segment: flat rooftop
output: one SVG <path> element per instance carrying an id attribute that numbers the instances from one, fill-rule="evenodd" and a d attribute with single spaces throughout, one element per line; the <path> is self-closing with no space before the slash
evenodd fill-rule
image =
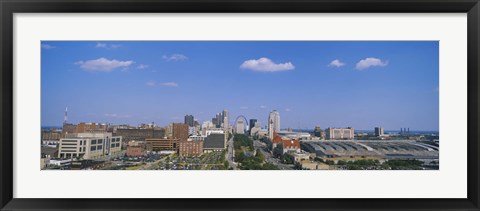
<path id="1" fill-rule="evenodd" d="M 309 141 L 301 142 L 302 149 L 309 152 L 314 153 L 318 156 L 323 157 L 375 157 L 391 159 L 404 159 L 408 158 L 423 159 L 438 159 L 439 153 L 439 146 L 431 145 L 427 143 L 408 140 L 384 141 L 375 140 L 375 141 L 330 140 L 328 141 Z"/>

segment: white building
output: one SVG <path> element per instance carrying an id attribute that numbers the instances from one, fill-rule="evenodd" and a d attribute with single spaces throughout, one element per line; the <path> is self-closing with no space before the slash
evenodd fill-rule
<path id="1" fill-rule="evenodd" d="M 222 113 L 223 119 L 223 125 L 222 125 L 224 129 L 226 135 L 228 136 L 229 134 L 228 135 L 229 131 L 229 114 L 228 110 L 224 109 Z"/>
<path id="2" fill-rule="evenodd" d="M 327 128 L 325 131 L 326 135 L 326 139 L 334 140 L 337 139 L 341 139 L 353 140 L 354 138 L 354 128 L 348 127 L 346 128 Z"/>
<path id="3" fill-rule="evenodd" d="M 298 132 L 284 131 L 280 131 L 276 133 L 284 139 L 289 139 L 302 140 L 306 140 L 311 139 L 311 134 L 304 132 Z"/>
<path id="4" fill-rule="evenodd" d="M 246 129 L 246 123 L 244 119 L 242 118 L 237 118 L 237 120 L 235 126 L 235 132 L 238 134 L 244 134 Z"/>
<path id="5" fill-rule="evenodd" d="M 255 124 L 250 130 L 250 136 L 257 136 L 259 131 L 261 130 L 260 124 L 259 122 L 255 122 Z"/>
<path id="6" fill-rule="evenodd" d="M 280 115 L 278 111 L 274 110 L 271 112 L 270 112 L 268 120 L 268 128 L 269 138 L 272 139 L 273 139 L 273 136 L 274 132 L 279 132 L 280 130 Z"/>
<path id="7" fill-rule="evenodd" d="M 122 136 L 114 136 L 110 133 L 105 133 L 82 133 L 70 134 L 65 138 L 60 139 L 58 157 L 61 158 L 72 158 L 74 157 L 86 159 L 99 159 L 105 156 L 110 155 L 116 155 L 121 152 Z"/>

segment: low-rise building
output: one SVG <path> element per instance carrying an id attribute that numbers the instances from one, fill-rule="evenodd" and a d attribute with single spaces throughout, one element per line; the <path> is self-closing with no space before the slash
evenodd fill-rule
<path id="1" fill-rule="evenodd" d="M 146 139 L 145 141 L 147 145 L 147 148 L 151 149 L 151 151 L 158 151 L 156 152 L 163 151 L 171 151 L 178 152 L 179 143 L 179 139 L 173 138 L 161 138 L 159 139 Z"/>
<path id="2" fill-rule="evenodd" d="M 281 145 L 283 153 L 284 154 L 288 152 L 292 152 L 299 153 L 301 152 L 301 149 L 299 140 L 282 140 Z"/>
<path id="3" fill-rule="evenodd" d="M 303 152 L 301 151 L 299 152 L 295 151 L 291 151 L 287 153 L 286 154 L 286 155 L 291 157 L 294 162 L 299 163 L 300 163 L 305 160 L 310 160 L 310 153 Z"/>
<path id="4" fill-rule="evenodd" d="M 314 161 L 304 160 L 301 162 L 302 169 L 317 170 L 328 170 L 333 169 L 330 166 L 324 163 Z"/>
<path id="5" fill-rule="evenodd" d="M 165 134 L 165 129 L 161 128 L 155 127 L 156 128 L 142 129 L 121 128 L 116 129 L 115 134 L 117 136 L 122 136 L 122 140 L 126 142 L 128 142 L 132 140 L 140 141 L 144 141 L 145 139 L 164 138 Z"/>
<path id="6" fill-rule="evenodd" d="M 140 157 L 145 155 L 145 148 L 146 147 L 137 145 L 138 146 L 128 146 L 127 145 L 126 156 L 131 157 Z"/>
<path id="7" fill-rule="evenodd" d="M 41 136 L 42 141 L 46 141 L 53 140 L 57 141 L 61 139 L 62 137 L 62 132 L 60 131 L 42 131 L 41 134 L 42 138 Z"/>
<path id="8" fill-rule="evenodd" d="M 203 145 L 203 151 L 206 152 L 222 151 L 225 150 L 226 146 L 225 138 L 225 134 L 219 133 L 210 133 L 209 135 L 205 137 Z"/>
<path id="9" fill-rule="evenodd" d="M 107 155 L 118 155 L 121 151 L 121 147 L 122 137 L 118 136 L 114 136 L 110 133 L 77 133 L 73 134 L 66 134 L 65 138 L 60 139 L 58 157 L 61 158 L 73 158 L 94 159 L 98 159 L 102 158 Z"/>
<path id="10" fill-rule="evenodd" d="M 179 155 L 182 156 L 201 156 L 203 153 L 203 140 L 199 140 L 189 139 L 188 140 L 183 142 L 179 142 Z"/>

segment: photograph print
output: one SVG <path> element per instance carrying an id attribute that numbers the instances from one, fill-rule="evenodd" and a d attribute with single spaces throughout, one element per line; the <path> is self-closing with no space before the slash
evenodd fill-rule
<path id="1" fill-rule="evenodd" d="M 52 41 L 41 41 L 41 170 L 359 170 L 439 170 L 439 41 Z"/>

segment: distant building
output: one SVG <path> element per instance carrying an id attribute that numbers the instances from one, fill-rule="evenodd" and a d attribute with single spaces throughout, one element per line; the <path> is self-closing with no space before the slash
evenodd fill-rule
<path id="1" fill-rule="evenodd" d="M 270 112 L 268 120 L 268 126 L 269 138 L 272 139 L 273 139 L 273 136 L 274 132 L 279 132 L 280 130 L 280 115 L 278 111 L 274 110 L 271 112 Z"/>
<path id="2" fill-rule="evenodd" d="M 236 119 L 235 129 L 235 133 L 240 134 L 244 134 L 246 129 L 246 124 L 245 119 L 241 116 Z"/>
<path id="3" fill-rule="evenodd" d="M 259 136 L 259 133 L 261 129 L 260 124 L 259 122 L 255 122 L 253 126 L 251 126 L 250 131 L 250 136 Z"/>
<path id="4" fill-rule="evenodd" d="M 64 123 L 66 124 L 63 124 L 62 133 L 62 138 L 63 136 L 63 135 L 73 133 L 77 132 L 76 131 L 76 125 L 68 123 Z"/>
<path id="5" fill-rule="evenodd" d="M 192 115 L 186 115 L 184 119 L 184 123 L 191 127 L 194 127 L 194 116 Z"/>
<path id="6" fill-rule="evenodd" d="M 315 137 L 319 137 L 321 139 L 325 139 L 325 132 L 319 127 L 321 126 L 315 126 L 314 131 L 314 135 Z"/>
<path id="7" fill-rule="evenodd" d="M 212 133 L 205 137 L 203 144 L 203 148 L 204 152 L 208 152 L 221 151 L 225 150 L 226 146 L 225 139 L 225 134 L 217 133 Z"/>
<path id="8" fill-rule="evenodd" d="M 107 155 L 118 155 L 121 151 L 122 136 L 114 136 L 110 133 L 77 133 L 75 134 L 68 134 L 68 136 L 64 138 L 60 139 L 58 157 L 61 158 L 72 158 L 74 157 L 86 159 L 97 159 L 102 158 Z"/>
<path id="9" fill-rule="evenodd" d="M 41 137 L 42 141 L 47 141 L 56 140 L 56 141 L 60 140 L 61 137 L 62 139 L 62 132 L 60 131 L 42 131 L 41 133 Z"/>
<path id="10" fill-rule="evenodd" d="M 176 152 L 178 151 L 179 143 L 179 139 L 175 138 L 162 138 L 160 139 L 146 139 L 145 141 L 148 149 L 149 149 L 152 151 L 157 151 L 155 152 L 164 151 L 172 151 Z"/>
<path id="11" fill-rule="evenodd" d="M 302 132 L 298 132 L 282 131 L 278 131 L 280 132 L 275 132 L 283 139 L 288 139 L 303 140 L 307 140 L 311 139 L 311 135 L 310 133 Z"/>
<path id="12" fill-rule="evenodd" d="M 195 135 L 195 127 L 190 127 L 189 125 L 188 130 L 188 135 L 190 136 Z"/>
<path id="13" fill-rule="evenodd" d="M 249 132 L 251 133 L 252 128 L 256 126 L 255 125 L 257 121 L 257 119 L 250 119 L 249 122 Z"/>
<path id="14" fill-rule="evenodd" d="M 131 157 L 137 157 L 144 156 L 146 152 L 145 149 L 145 144 L 144 142 L 134 141 L 129 141 L 128 144 L 126 152 L 126 156 Z"/>
<path id="15" fill-rule="evenodd" d="M 108 126 L 106 124 L 96 123 L 83 123 L 83 122 L 76 125 L 76 129 L 75 133 L 79 133 L 96 132 L 104 132 L 106 131 Z"/>
<path id="16" fill-rule="evenodd" d="M 326 135 L 326 139 L 333 140 L 353 140 L 354 138 L 354 129 L 350 127 L 346 127 L 348 128 L 327 128 L 325 131 Z"/>
<path id="17" fill-rule="evenodd" d="M 375 136 L 379 137 L 384 135 L 384 128 L 380 127 L 376 127 L 374 128 L 375 132 Z"/>
<path id="18" fill-rule="evenodd" d="M 124 142 L 128 142 L 132 140 L 139 141 L 144 141 L 145 139 L 158 138 L 164 138 L 165 136 L 165 129 L 156 127 L 158 128 L 144 129 L 129 129 L 125 128 L 125 129 L 118 128 L 114 134 L 114 135 L 118 136 L 122 136 Z"/>
<path id="19" fill-rule="evenodd" d="M 225 132 L 226 137 L 230 136 L 229 135 L 229 129 L 230 131 L 229 126 L 230 128 L 229 123 L 229 114 L 228 110 L 224 109 L 222 112 L 223 121 L 222 124 L 223 128 Z"/>
<path id="20" fill-rule="evenodd" d="M 182 156 L 201 156 L 203 153 L 203 140 L 188 139 L 187 141 L 183 142 L 179 142 L 179 155 Z"/>
<path id="21" fill-rule="evenodd" d="M 173 129 L 172 134 L 173 138 L 179 139 L 179 141 L 187 141 L 187 140 L 189 136 L 189 127 L 187 124 L 175 123 L 173 125 Z"/>

